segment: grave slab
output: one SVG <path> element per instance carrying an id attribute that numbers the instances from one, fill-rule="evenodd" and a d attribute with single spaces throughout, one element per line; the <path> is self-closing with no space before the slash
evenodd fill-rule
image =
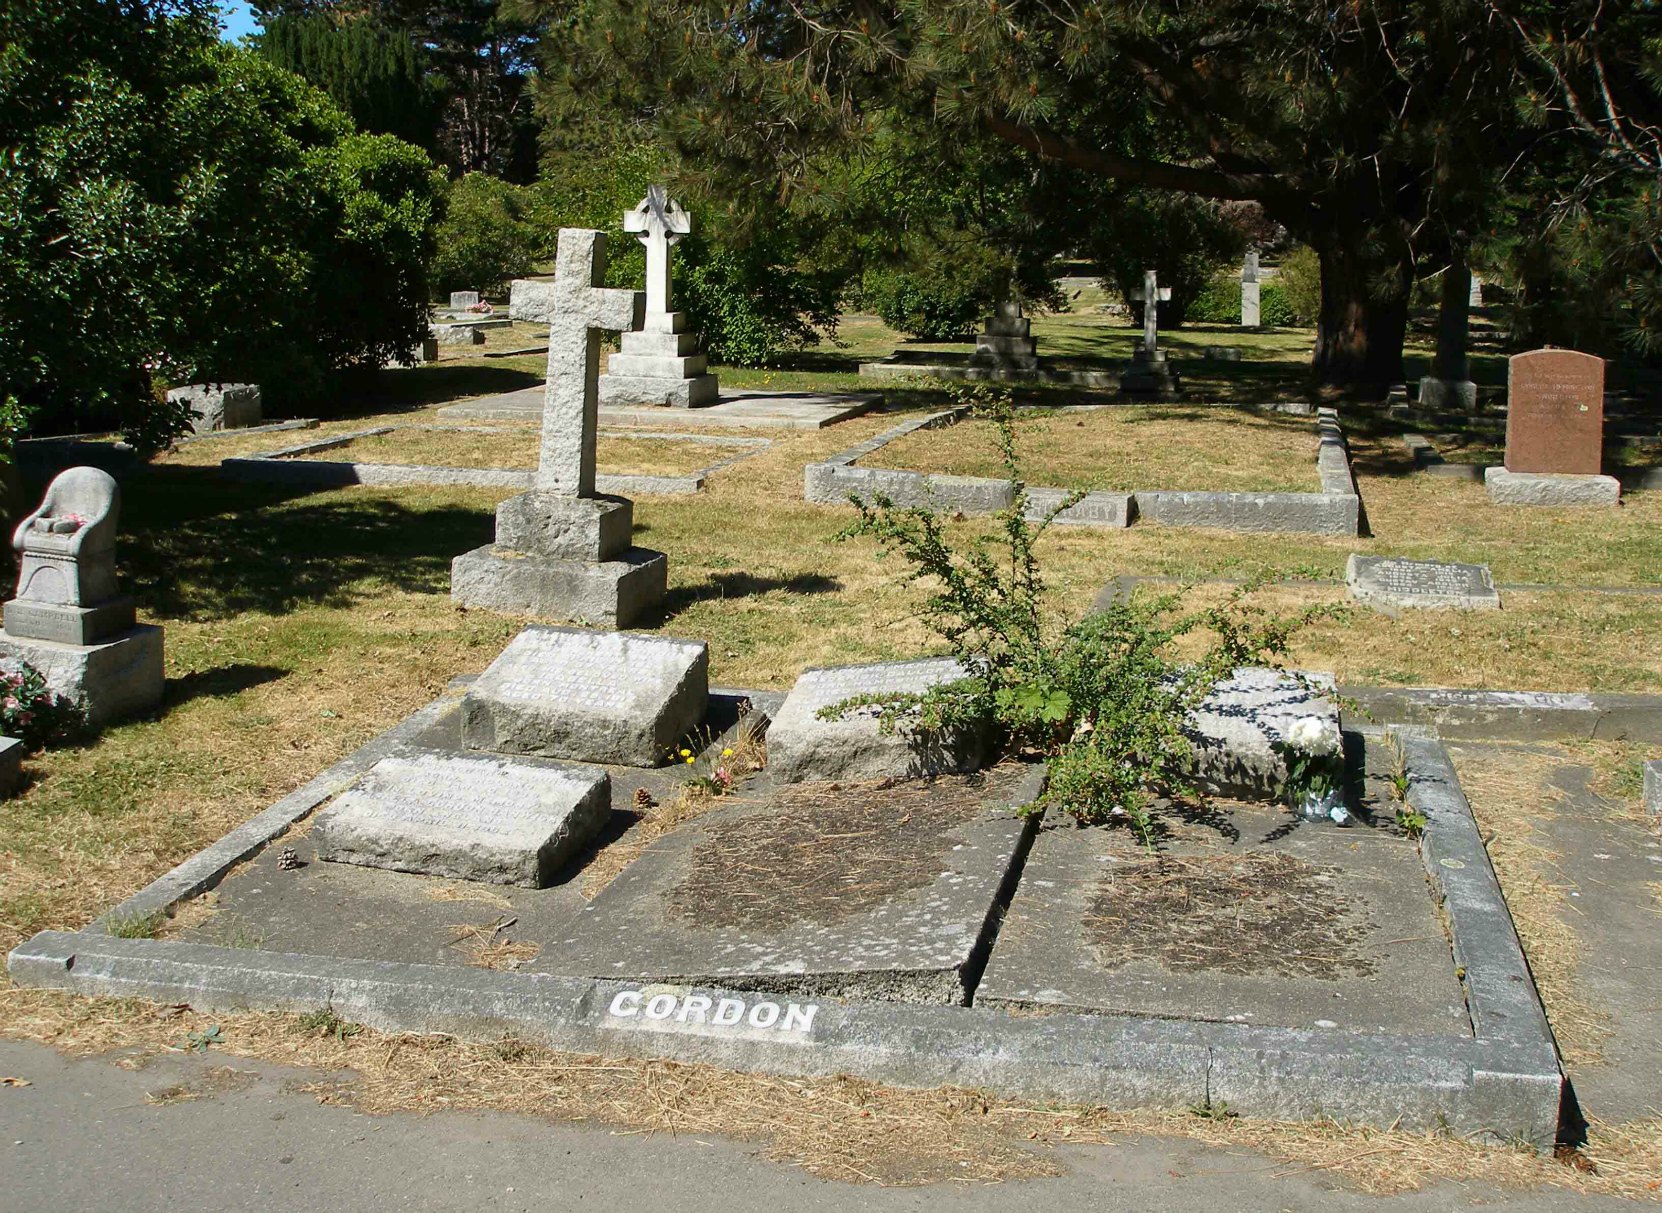
<path id="1" fill-rule="evenodd" d="M 1129 830 L 1048 824 L 1039 832 L 976 997 L 976 1005 L 1286 1027 L 1318 1031 L 1434 1035 L 1466 1033 L 1470 1026 L 1451 954 L 1415 844 L 1389 826 L 1361 825 L 1346 829 L 1294 821 L 1274 806 L 1236 805 L 1178 821 L 1153 856 Z"/>
<path id="2" fill-rule="evenodd" d="M 746 794 L 661 838 L 572 920 L 564 937 L 549 941 L 535 964 L 538 971 L 620 980 L 728 983 L 747 990 L 789 994 L 880 998 L 902 1002 L 962 1004 L 967 999 L 998 912 L 1000 891 L 1017 874 L 1035 824 L 1015 811 L 1043 790 L 1042 771 L 1006 766 L 983 774 L 892 784 L 790 787 Z"/>
<path id="3" fill-rule="evenodd" d="M 708 648 L 704 643 L 647 635 L 534 626 L 525 628 L 469 689 L 462 703 L 463 741 L 471 749 L 647 767 L 663 765 L 672 748 L 702 719 L 708 699 Z"/>
<path id="4" fill-rule="evenodd" d="M 981 763 L 986 741 L 983 732 L 940 734 L 922 732 L 902 718 L 888 734 L 881 729 L 879 706 L 850 707 L 837 719 L 820 719 L 819 711 L 858 696 L 921 692 L 963 676 L 963 668 L 952 658 L 940 658 L 807 670 L 800 676 L 768 732 L 768 768 L 777 782 L 903 778 L 971 770 Z"/>
<path id="5" fill-rule="evenodd" d="M 1288 731 L 1297 720 L 1312 716 L 1322 719 L 1334 733 L 1339 729 L 1339 710 L 1328 694 L 1334 686 L 1331 674 L 1307 673 L 1297 676 L 1285 671 L 1243 667 L 1220 683 L 1191 716 L 1188 731 L 1194 750 L 1194 777 L 1200 789 L 1214 795 L 1273 800 L 1282 793 L 1289 773 L 1283 748 Z"/>
<path id="6" fill-rule="evenodd" d="M 588 841 L 610 813 L 610 782 L 605 772 L 575 766 L 478 756 L 427 755 L 385 758 L 320 814 L 312 832 L 319 859 L 457 879 L 536 888 L 547 886 L 555 872 Z"/>
<path id="7" fill-rule="evenodd" d="M 722 388 L 715 403 L 680 411 L 668 411 L 661 407 L 600 404 L 598 415 L 600 424 L 629 426 L 684 425 L 725 428 L 820 429 L 880 407 L 884 398 L 881 392 L 824 393 Z M 450 404 L 437 410 L 437 416 L 449 420 L 533 421 L 541 418 L 545 391 L 536 387 Z"/>
<path id="8" fill-rule="evenodd" d="M 1352 596 L 1360 601 L 1391 607 L 1413 608 L 1499 609 L 1501 602 L 1487 565 L 1412 560 L 1354 554 L 1347 561 L 1346 579 Z"/>
<path id="9" fill-rule="evenodd" d="M 25 756 L 24 742 L 17 738 L 0 736 L 0 799 L 6 799 L 16 794 L 23 782 L 22 762 Z"/>

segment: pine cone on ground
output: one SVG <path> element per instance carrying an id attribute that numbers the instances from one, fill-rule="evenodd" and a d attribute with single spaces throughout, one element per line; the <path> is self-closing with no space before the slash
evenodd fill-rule
<path id="1" fill-rule="evenodd" d="M 285 847 L 278 853 L 277 868 L 282 871 L 294 871 L 301 865 L 296 850 L 291 847 Z"/>
<path id="2" fill-rule="evenodd" d="M 657 802 L 650 792 L 644 787 L 637 787 L 634 796 L 634 804 L 637 811 L 645 812 L 656 807 Z"/>

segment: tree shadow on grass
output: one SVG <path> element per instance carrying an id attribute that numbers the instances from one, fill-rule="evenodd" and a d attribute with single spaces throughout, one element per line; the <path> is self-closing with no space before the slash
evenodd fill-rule
<path id="1" fill-rule="evenodd" d="M 201 698 L 226 698 L 260 685 L 286 677 L 292 671 L 279 667 L 248 663 L 235 663 L 192 673 L 167 680 L 162 712 Z"/>
<path id="2" fill-rule="evenodd" d="M 844 587 L 838 579 L 818 574 L 799 574 L 788 577 L 757 577 L 747 572 L 713 574 L 700 584 L 676 587 L 667 593 L 658 612 L 660 621 L 667 621 L 697 603 L 751 597 L 776 591 L 800 595 L 828 594 L 840 591 Z"/>
<path id="3" fill-rule="evenodd" d="M 374 378 L 346 386 L 339 401 L 328 411 L 331 417 L 349 417 L 355 414 L 375 414 L 419 410 L 476 396 L 503 394 L 544 384 L 545 376 L 504 366 L 430 364 L 425 366 L 382 372 Z"/>
<path id="4" fill-rule="evenodd" d="M 251 611 L 281 615 L 302 606 L 347 607 L 390 590 L 440 594 L 448 591 L 452 557 L 493 540 L 493 522 L 489 512 L 448 505 L 419 510 L 377 495 L 346 494 L 327 500 L 311 500 L 316 490 L 222 480 L 214 469 L 151 468 L 131 482 L 125 495 L 119 562 L 124 583 L 150 614 L 163 618 L 213 620 Z"/>

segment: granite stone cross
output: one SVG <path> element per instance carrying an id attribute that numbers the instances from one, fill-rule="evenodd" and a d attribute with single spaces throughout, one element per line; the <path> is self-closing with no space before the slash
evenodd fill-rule
<path id="1" fill-rule="evenodd" d="M 535 489 L 571 497 L 594 497 L 601 330 L 631 331 L 641 323 L 641 294 L 633 290 L 600 287 L 606 268 L 606 235 L 599 230 L 568 228 L 559 232 L 550 322 L 546 391 Z"/>
<path id="2" fill-rule="evenodd" d="M 624 230 L 634 234 L 646 248 L 646 310 L 649 315 L 661 315 L 670 312 L 671 284 L 671 247 L 691 231 L 691 218 L 679 203 L 670 199 L 664 186 L 650 185 L 645 198 L 624 216 Z"/>
<path id="3" fill-rule="evenodd" d="M 1133 299 L 1144 302 L 1144 328 L 1143 351 L 1151 357 L 1157 349 L 1157 304 L 1171 299 L 1171 288 L 1159 287 L 1157 281 L 1157 271 L 1148 268 L 1144 273 L 1144 282 L 1141 290 L 1133 292 Z"/>

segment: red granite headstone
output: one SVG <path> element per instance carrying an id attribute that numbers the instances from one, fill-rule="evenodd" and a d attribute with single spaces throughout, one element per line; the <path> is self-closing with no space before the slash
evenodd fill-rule
<path id="1" fill-rule="evenodd" d="M 1509 361 L 1508 406 L 1505 464 L 1507 471 L 1518 472 L 1600 475 L 1602 471 L 1604 359 L 1569 349 L 1543 349 L 1515 355 Z"/>

